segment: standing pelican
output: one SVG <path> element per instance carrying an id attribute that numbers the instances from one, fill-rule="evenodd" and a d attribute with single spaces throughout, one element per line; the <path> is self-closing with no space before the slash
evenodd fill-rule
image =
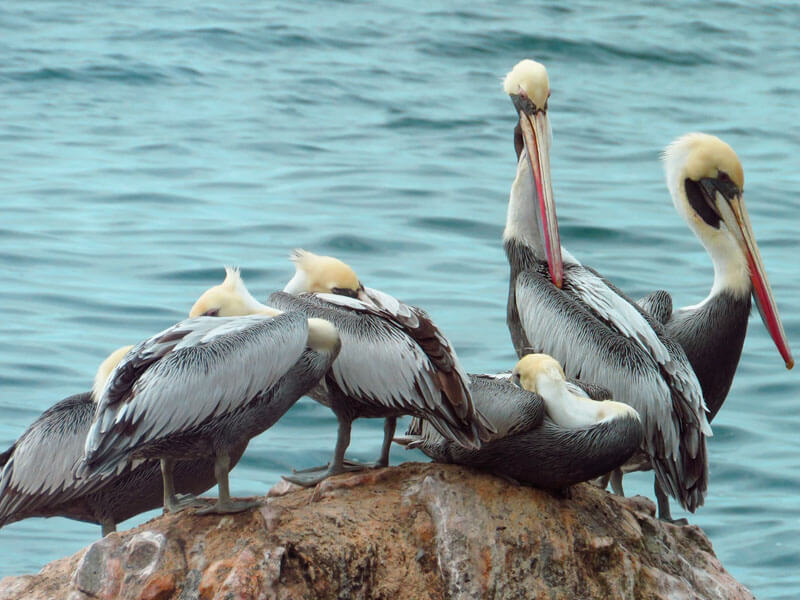
<path id="1" fill-rule="evenodd" d="M 507 321 L 518 356 L 534 351 L 548 353 L 560 361 L 569 376 L 582 378 L 611 389 L 615 399 L 634 407 L 641 416 L 644 430 L 643 449 L 655 471 L 655 490 L 661 519 L 671 520 L 667 493 L 692 512 L 704 502 L 708 473 L 705 437 L 710 435 L 700 385 L 682 348 L 664 333 L 663 327 L 648 316 L 611 284 L 561 248 L 550 179 L 549 157 L 550 129 L 546 107 L 550 92 L 546 69 L 541 64 L 527 60 L 517 64 L 504 80 L 504 90 L 509 94 L 520 117 L 514 136 L 518 159 L 517 172 L 510 194 L 504 244 L 511 269 Z"/>
<path id="2" fill-rule="evenodd" d="M 126 346 L 114 352 L 102 362 L 95 378 L 94 391 L 73 395 L 55 404 L 43 413 L 0 458 L 0 526 L 27 518 L 61 516 L 102 525 L 102 536 L 114 531 L 118 523 L 135 515 L 161 506 L 163 502 L 162 480 L 158 461 L 146 461 L 135 467 L 124 463 L 116 472 L 96 477 L 78 479 L 73 476 L 73 466 L 82 458 L 85 440 L 94 416 L 96 405 L 94 400 L 101 392 L 110 373 L 132 346 Z M 212 487 L 215 482 L 213 457 L 209 456 L 177 463 L 174 475 L 175 487 L 179 492 L 197 495 Z M 246 440 L 231 449 L 231 464 L 236 465 L 247 444 Z"/>
<path id="3" fill-rule="evenodd" d="M 409 447 L 418 447 L 429 456 L 440 462 L 454 463 L 481 468 L 539 488 L 560 489 L 599 476 L 620 466 L 639 448 L 642 438 L 642 428 L 639 416 L 633 408 L 625 404 L 609 400 L 610 395 L 607 390 L 579 382 L 568 382 L 559 363 L 547 355 L 533 354 L 524 356 L 509 377 L 471 375 L 471 391 L 476 405 L 498 431 L 478 449 L 468 449 L 445 439 L 424 422 L 414 418 L 407 436 L 397 440 Z"/>
<path id="4" fill-rule="evenodd" d="M 675 207 L 707 250 L 714 266 L 714 281 L 708 297 L 699 304 L 672 311 L 672 299 L 666 291 L 659 291 L 640 301 L 640 305 L 664 322 L 667 333 L 683 347 L 701 385 L 711 421 L 720 409 L 730 388 L 742 351 L 753 296 L 765 325 L 789 370 L 794 363 L 742 197 L 744 178 L 742 166 L 732 148 L 717 137 L 700 133 L 690 133 L 675 140 L 665 149 L 664 160 L 667 184 Z"/>
<path id="5" fill-rule="evenodd" d="M 229 318 L 196 317 L 183 321 L 142 342 L 131 350 L 114 369 L 103 389 L 85 444 L 84 458 L 78 469 L 78 476 L 112 473 L 129 461 L 160 458 L 165 508 L 172 512 L 194 503 L 192 497 L 176 498 L 173 477 L 176 462 L 213 456 L 215 477 L 219 488 L 219 498 L 215 505 L 201 512 L 237 512 L 253 506 L 253 502 L 233 501 L 229 494 L 228 478 L 233 450 L 271 426 L 325 374 L 339 350 L 340 342 L 336 329 L 327 321 L 307 318 L 300 313 L 283 313 L 265 308 L 264 314 Z"/>
<path id="6" fill-rule="evenodd" d="M 268 298 L 271 306 L 329 320 L 336 326 L 342 341 L 342 348 L 331 369 L 320 384 L 309 393 L 312 397 L 333 410 L 339 423 L 337 441 L 333 459 L 329 465 L 285 478 L 301 485 L 313 485 L 332 475 L 365 467 L 343 459 L 349 443 L 352 420 L 359 417 L 385 418 L 384 439 L 377 466 L 386 466 L 398 416 L 408 414 L 417 415 L 427 420 L 447 438 L 470 447 L 478 447 L 481 438 L 490 434 L 485 420 L 473 407 L 467 379 L 449 342 L 423 310 L 405 304 L 384 293 L 362 286 L 351 268 L 340 260 L 299 250 L 291 256 L 296 265 L 296 273 L 283 292 L 276 292 Z M 227 314 L 224 303 L 243 312 L 258 310 L 262 307 L 249 293 L 237 273 L 229 272 L 225 281 L 204 294 L 194 310 L 200 314 Z"/>
<path id="7" fill-rule="evenodd" d="M 333 257 L 321 256 L 302 250 L 295 250 L 291 258 L 297 270 L 283 291 L 271 294 L 268 302 L 274 306 L 329 320 L 337 327 L 342 337 L 342 350 L 322 384 L 311 392 L 312 397 L 333 410 L 339 423 L 338 437 L 333 459 L 321 476 L 301 474 L 287 479 L 302 485 L 310 485 L 345 469 L 344 454 L 349 444 L 351 423 L 357 417 L 385 418 L 384 439 L 377 466 L 386 466 L 398 416 L 409 414 L 423 418 L 446 438 L 475 449 L 491 432 L 491 427 L 473 404 L 469 390 L 469 382 L 449 341 L 423 310 L 403 303 L 384 292 L 363 286 L 354 272 L 347 264 Z"/>

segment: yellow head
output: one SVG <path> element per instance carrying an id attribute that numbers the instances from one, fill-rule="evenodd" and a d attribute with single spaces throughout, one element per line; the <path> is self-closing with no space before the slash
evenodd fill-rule
<path id="1" fill-rule="evenodd" d="M 353 269 L 341 260 L 328 256 L 320 256 L 301 249 L 295 249 L 290 256 L 290 260 L 295 263 L 296 273 L 284 289 L 285 292 L 293 294 L 308 293 L 336 293 L 355 297 L 362 287 Z"/>
<path id="2" fill-rule="evenodd" d="M 123 358 L 133 346 L 129 345 L 120 348 L 111 353 L 99 366 L 93 383 L 92 396 L 94 402 L 98 402 L 102 394 L 109 376 Z"/>
<path id="3" fill-rule="evenodd" d="M 503 83 L 504 91 L 512 97 L 521 95 L 528 98 L 537 110 L 546 110 L 548 98 L 550 94 L 549 80 L 546 68 L 540 63 L 527 59 L 519 62 L 506 76 Z"/>
<path id="4" fill-rule="evenodd" d="M 706 178 L 715 179 L 724 173 L 736 186 L 741 193 L 744 186 L 744 175 L 742 166 L 734 150 L 726 143 L 717 137 L 712 135 L 701 133 L 689 133 L 672 142 L 666 149 L 664 153 L 664 159 L 667 171 L 682 171 L 683 176 L 696 182 Z"/>
<path id="5" fill-rule="evenodd" d="M 519 360 L 512 373 L 512 379 L 518 381 L 523 388 L 528 391 L 539 393 L 539 387 L 542 378 L 552 381 L 565 381 L 566 378 L 563 369 L 558 361 L 546 354 L 529 354 Z"/>
<path id="6" fill-rule="evenodd" d="M 237 268 L 233 267 L 225 267 L 226 276 L 222 284 L 213 287 L 204 292 L 192 307 L 189 314 L 190 318 L 201 316 L 240 316 L 263 312 L 265 306 L 255 300 L 246 287 Z"/>

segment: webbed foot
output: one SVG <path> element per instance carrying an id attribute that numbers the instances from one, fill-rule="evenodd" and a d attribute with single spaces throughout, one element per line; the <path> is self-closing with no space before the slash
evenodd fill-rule
<path id="1" fill-rule="evenodd" d="M 219 500 L 211 506 L 196 511 L 197 515 L 219 514 L 238 513 L 261 505 L 261 501 L 241 500 L 234 500 L 228 499 L 227 501 Z"/>
<path id="2" fill-rule="evenodd" d="M 200 508 L 208 506 L 208 502 L 200 499 L 191 494 L 173 494 L 167 498 L 164 508 L 165 508 L 166 512 L 176 512 L 188 508 Z"/>

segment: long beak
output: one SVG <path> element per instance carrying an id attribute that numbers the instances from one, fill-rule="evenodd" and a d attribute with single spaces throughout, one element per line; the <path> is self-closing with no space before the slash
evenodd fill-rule
<path id="1" fill-rule="evenodd" d="M 536 111 L 532 117 L 523 111 L 519 111 L 519 118 L 522 135 L 535 183 L 538 198 L 539 210 L 539 227 L 544 243 L 549 273 L 553 282 L 559 289 L 563 286 L 563 264 L 558 226 L 550 176 L 547 118 L 545 111 Z"/>
<path id="2" fill-rule="evenodd" d="M 753 296 L 763 321 L 786 365 L 786 369 L 790 369 L 795 365 L 773 295 L 753 232 L 748 214 L 741 196 L 737 195 L 727 202 L 732 210 L 735 221 L 735 228 L 732 223 L 727 223 L 728 227 L 732 229 L 739 244 L 747 259 L 751 281 L 753 286 Z"/>

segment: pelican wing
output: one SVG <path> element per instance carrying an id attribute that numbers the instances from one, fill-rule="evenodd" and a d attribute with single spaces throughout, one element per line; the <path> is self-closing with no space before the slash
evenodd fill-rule
<path id="1" fill-rule="evenodd" d="M 644 311 L 650 315 L 655 320 L 663 325 L 667 324 L 671 317 L 673 312 L 673 307 L 671 295 L 666 290 L 658 290 L 636 301 L 636 304 Z"/>
<path id="2" fill-rule="evenodd" d="M 85 462 L 93 469 L 106 470 L 141 446 L 180 432 L 189 432 L 217 417 L 237 411 L 268 390 L 298 361 L 306 345 L 308 333 L 307 319 L 301 313 L 288 313 L 273 317 L 257 315 L 243 317 L 202 317 L 186 320 L 144 341 L 131 350 L 112 373 L 101 397 L 85 445 Z"/>
<path id="3" fill-rule="evenodd" d="M 119 465 L 118 470 L 78 480 L 73 474 L 73 468 L 83 455 L 85 438 L 90 426 L 95 408 L 89 391 L 66 398 L 57 403 L 39 416 L 7 452 L 0 456 L 3 467 L 0 473 L 0 525 L 54 509 L 63 503 L 97 490 L 115 476 L 129 469 L 128 465 Z"/>
<path id="4" fill-rule="evenodd" d="M 650 320 L 610 284 L 594 273 L 577 264 L 565 264 L 563 289 L 554 288 L 545 271 L 530 269 L 518 275 L 515 286 L 516 302 L 524 330 L 533 351 L 549 353 L 561 362 L 568 376 L 586 380 L 611 389 L 615 399 L 634 406 L 643 418 L 646 448 L 667 491 L 691 511 L 702 503 L 707 484 L 707 464 L 704 433 L 711 433 L 705 415 L 700 386 L 681 348 L 662 334 L 661 326 Z"/>
<path id="5" fill-rule="evenodd" d="M 363 405 L 376 403 L 399 413 L 423 416 L 448 438 L 470 446 L 476 446 L 479 438 L 488 436 L 491 426 L 473 406 L 468 381 L 449 342 L 422 310 L 404 304 L 383 293 L 379 304 L 369 298 L 365 301 L 335 294 L 303 294 L 298 297 L 276 291 L 268 300 L 270 305 L 285 309 L 300 310 L 311 316 L 327 319 L 336 325 L 342 340 L 342 348 L 328 375 L 344 393 Z"/>

